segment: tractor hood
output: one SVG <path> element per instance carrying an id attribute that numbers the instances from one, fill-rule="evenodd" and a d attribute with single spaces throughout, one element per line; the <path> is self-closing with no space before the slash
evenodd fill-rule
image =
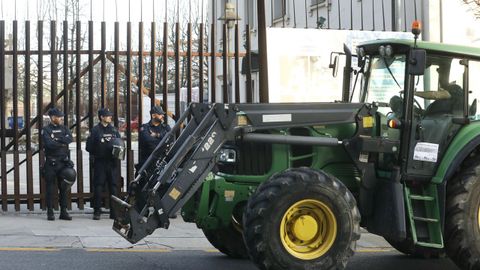
<path id="1" fill-rule="evenodd" d="M 253 126 L 257 130 L 277 128 L 284 128 L 299 127 L 319 125 L 337 124 L 346 123 L 354 123 L 358 112 L 364 105 L 363 103 L 284 103 L 286 104 L 279 103 L 277 104 L 240 104 L 236 105 L 239 112 L 238 115 L 244 114 L 248 120 L 248 126 Z"/>

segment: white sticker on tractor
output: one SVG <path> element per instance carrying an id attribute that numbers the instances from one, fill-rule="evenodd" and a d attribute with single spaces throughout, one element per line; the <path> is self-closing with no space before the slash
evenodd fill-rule
<path id="1" fill-rule="evenodd" d="M 438 153 L 439 145 L 437 144 L 428 143 L 422 142 L 418 142 L 415 147 L 413 159 L 419 161 L 433 162 L 437 162 Z"/>
<path id="2" fill-rule="evenodd" d="M 195 172 L 197 168 L 197 166 L 195 165 L 193 166 L 188 170 L 192 173 L 196 173 Z"/>
<path id="3" fill-rule="evenodd" d="M 292 120 L 292 114 L 276 114 L 272 115 L 262 115 L 262 120 L 264 123 L 279 122 L 291 122 Z"/>
<path id="4" fill-rule="evenodd" d="M 235 196 L 235 190 L 225 190 L 224 193 L 225 201 L 228 202 L 232 202 Z"/>

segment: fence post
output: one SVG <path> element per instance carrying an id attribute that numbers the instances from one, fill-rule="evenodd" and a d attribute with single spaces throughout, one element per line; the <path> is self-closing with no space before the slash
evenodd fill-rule
<path id="1" fill-rule="evenodd" d="M 259 74 L 260 96 L 260 103 L 269 103 L 268 82 L 268 69 L 267 46 L 266 28 L 265 13 L 265 0 L 257 0 L 258 20 L 258 35 L 259 57 L 259 62 L 260 70 Z"/>
<path id="2" fill-rule="evenodd" d="M 38 21 L 37 29 L 38 33 L 38 70 L 37 93 L 37 121 L 39 149 L 39 168 L 43 168 L 44 160 L 43 141 L 41 137 L 41 132 L 43 128 L 43 115 L 44 111 L 43 106 L 43 21 Z M 40 183 L 40 206 L 44 211 L 46 207 L 45 202 L 45 190 L 46 190 L 44 178 L 42 173 L 40 173 L 39 181 Z"/>
<path id="3" fill-rule="evenodd" d="M 77 20 L 76 25 L 76 98 L 75 96 L 76 104 L 76 134 L 77 170 L 77 178 L 78 208 L 82 210 L 84 209 L 84 199 L 83 175 L 83 161 L 81 127 L 81 123 L 82 119 L 81 114 L 81 77 L 80 73 L 81 63 L 81 22 Z"/>
<path id="4" fill-rule="evenodd" d="M 13 87 L 13 93 L 12 97 L 13 105 L 13 131 L 14 149 L 13 147 L 14 155 L 14 190 L 15 200 L 14 198 L 15 206 L 15 210 L 20 212 L 20 176 L 19 153 L 19 135 L 18 131 L 19 127 L 18 118 L 18 21 L 14 19 L 13 24 Z"/>
<path id="5" fill-rule="evenodd" d="M 30 211 L 34 211 L 33 186 L 33 168 L 31 142 L 31 125 L 30 121 L 31 115 L 31 110 L 30 106 L 31 102 L 31 89 L 30 85 L 31 81 L 30 76 L 31 50 L 30 52 L 30 21 L 26 21 L 25 24 L 25 92 L 24 103 L 25 121 L 24 119 L 26 134 L 26 144 L 27 180 L 27 206 Z"/>

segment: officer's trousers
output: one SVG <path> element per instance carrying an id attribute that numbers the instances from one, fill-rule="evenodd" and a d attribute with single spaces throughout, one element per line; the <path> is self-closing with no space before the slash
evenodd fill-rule
<path id="1" fill-rule="evenodd" d="M 65 185 L 61 185 L 62 179 L 59 179 L 58 176 L 61 171 L 65 166 L 65 163 L 59 158 L 51 158 L 47 157 L 44 167 L 44 175 L 46 182 L 46 200 L 47 208 L 53 208 L 53 195 L 56 190 L 55 185 L 55 181 L 59 192 L 59 203 L 61 208 L 67 208 L 67 189 Z"/>
<path id="2" fill-rule="evenodd" d="M 102 205 L 102 194 L 104 190 L 105 185 L 108 184 L 110 195 L 117 195 L 117 182 L 119 177 L 118 172 L 117 160 L 111 159 L 99 159 L 95 158 L 94 163 L 94 178 L 93 182 L 94 186 L 94 191 L 93 206 L 95 210 L 99 210 Z"/>

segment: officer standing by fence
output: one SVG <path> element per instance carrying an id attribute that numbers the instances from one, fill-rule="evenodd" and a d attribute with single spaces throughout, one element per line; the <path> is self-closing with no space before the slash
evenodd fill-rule
<path id="1" fill-rule="evenodd" d="M 42 137 L 44 144 L 44 148 L 46 159 L 43 169 L 46 185 L 47 219 L 52 221 L 55 220 L 53 209 L 53 195 L 55 187 L 55 182 L 57 182 L 58 189 L 60 190 L 59 198 L 59 202 L 61 209 L 59 218 L 65 220 L 73 220 L 67 211 L 67 192 L 75 180 L 76 176 L 76 172 L 73 168 L 73 162 L 69 160 L 70 152 L 68 145 L 73 141 L 71 133 L 68 128 L 61 124 L 64 116 L 63 112 L 62 112 L 56 108 L 52 108 L 48 112 L 51 121 L 50 124 L 42 129 Z"/>
<path id="2" fill-rule="evenodd" d="M 143 165 L 159 143 L 163 138 L 171 129 L 168 125 L 165 117 L 165 113 L 160 106 L 154 106 L 150 112 L 151 116 L 151 120 L 149 122 L 142 125 L 139 132 L 139 162 L 136 167 L 138 172 Z"/>
<path id="3" fill-rule="evenodd" d="M 120 138 L 120 135 L 116 128 L 111 125 L 113 113 L 106 108 L 102 108 L 98 112 L 100 123 L 93 128 L 87 140 L 86 150 L 92 155 L 94 156 L 94 177 L 93 181 L 94 187 L 94 192 L 93 201 L 94 209 L 93 220 L 100 220 L 102 200 L 102 192 L 106 183 L 107 183 L 109 187 L 110 195 L 117 195 L 117 181 L 119 177 L 118 172 L 118 159 L 113 156 L 114 141 L 118 138 Z M 115 218 L 114 213 L 110 208 L 110 218 Z"/>

